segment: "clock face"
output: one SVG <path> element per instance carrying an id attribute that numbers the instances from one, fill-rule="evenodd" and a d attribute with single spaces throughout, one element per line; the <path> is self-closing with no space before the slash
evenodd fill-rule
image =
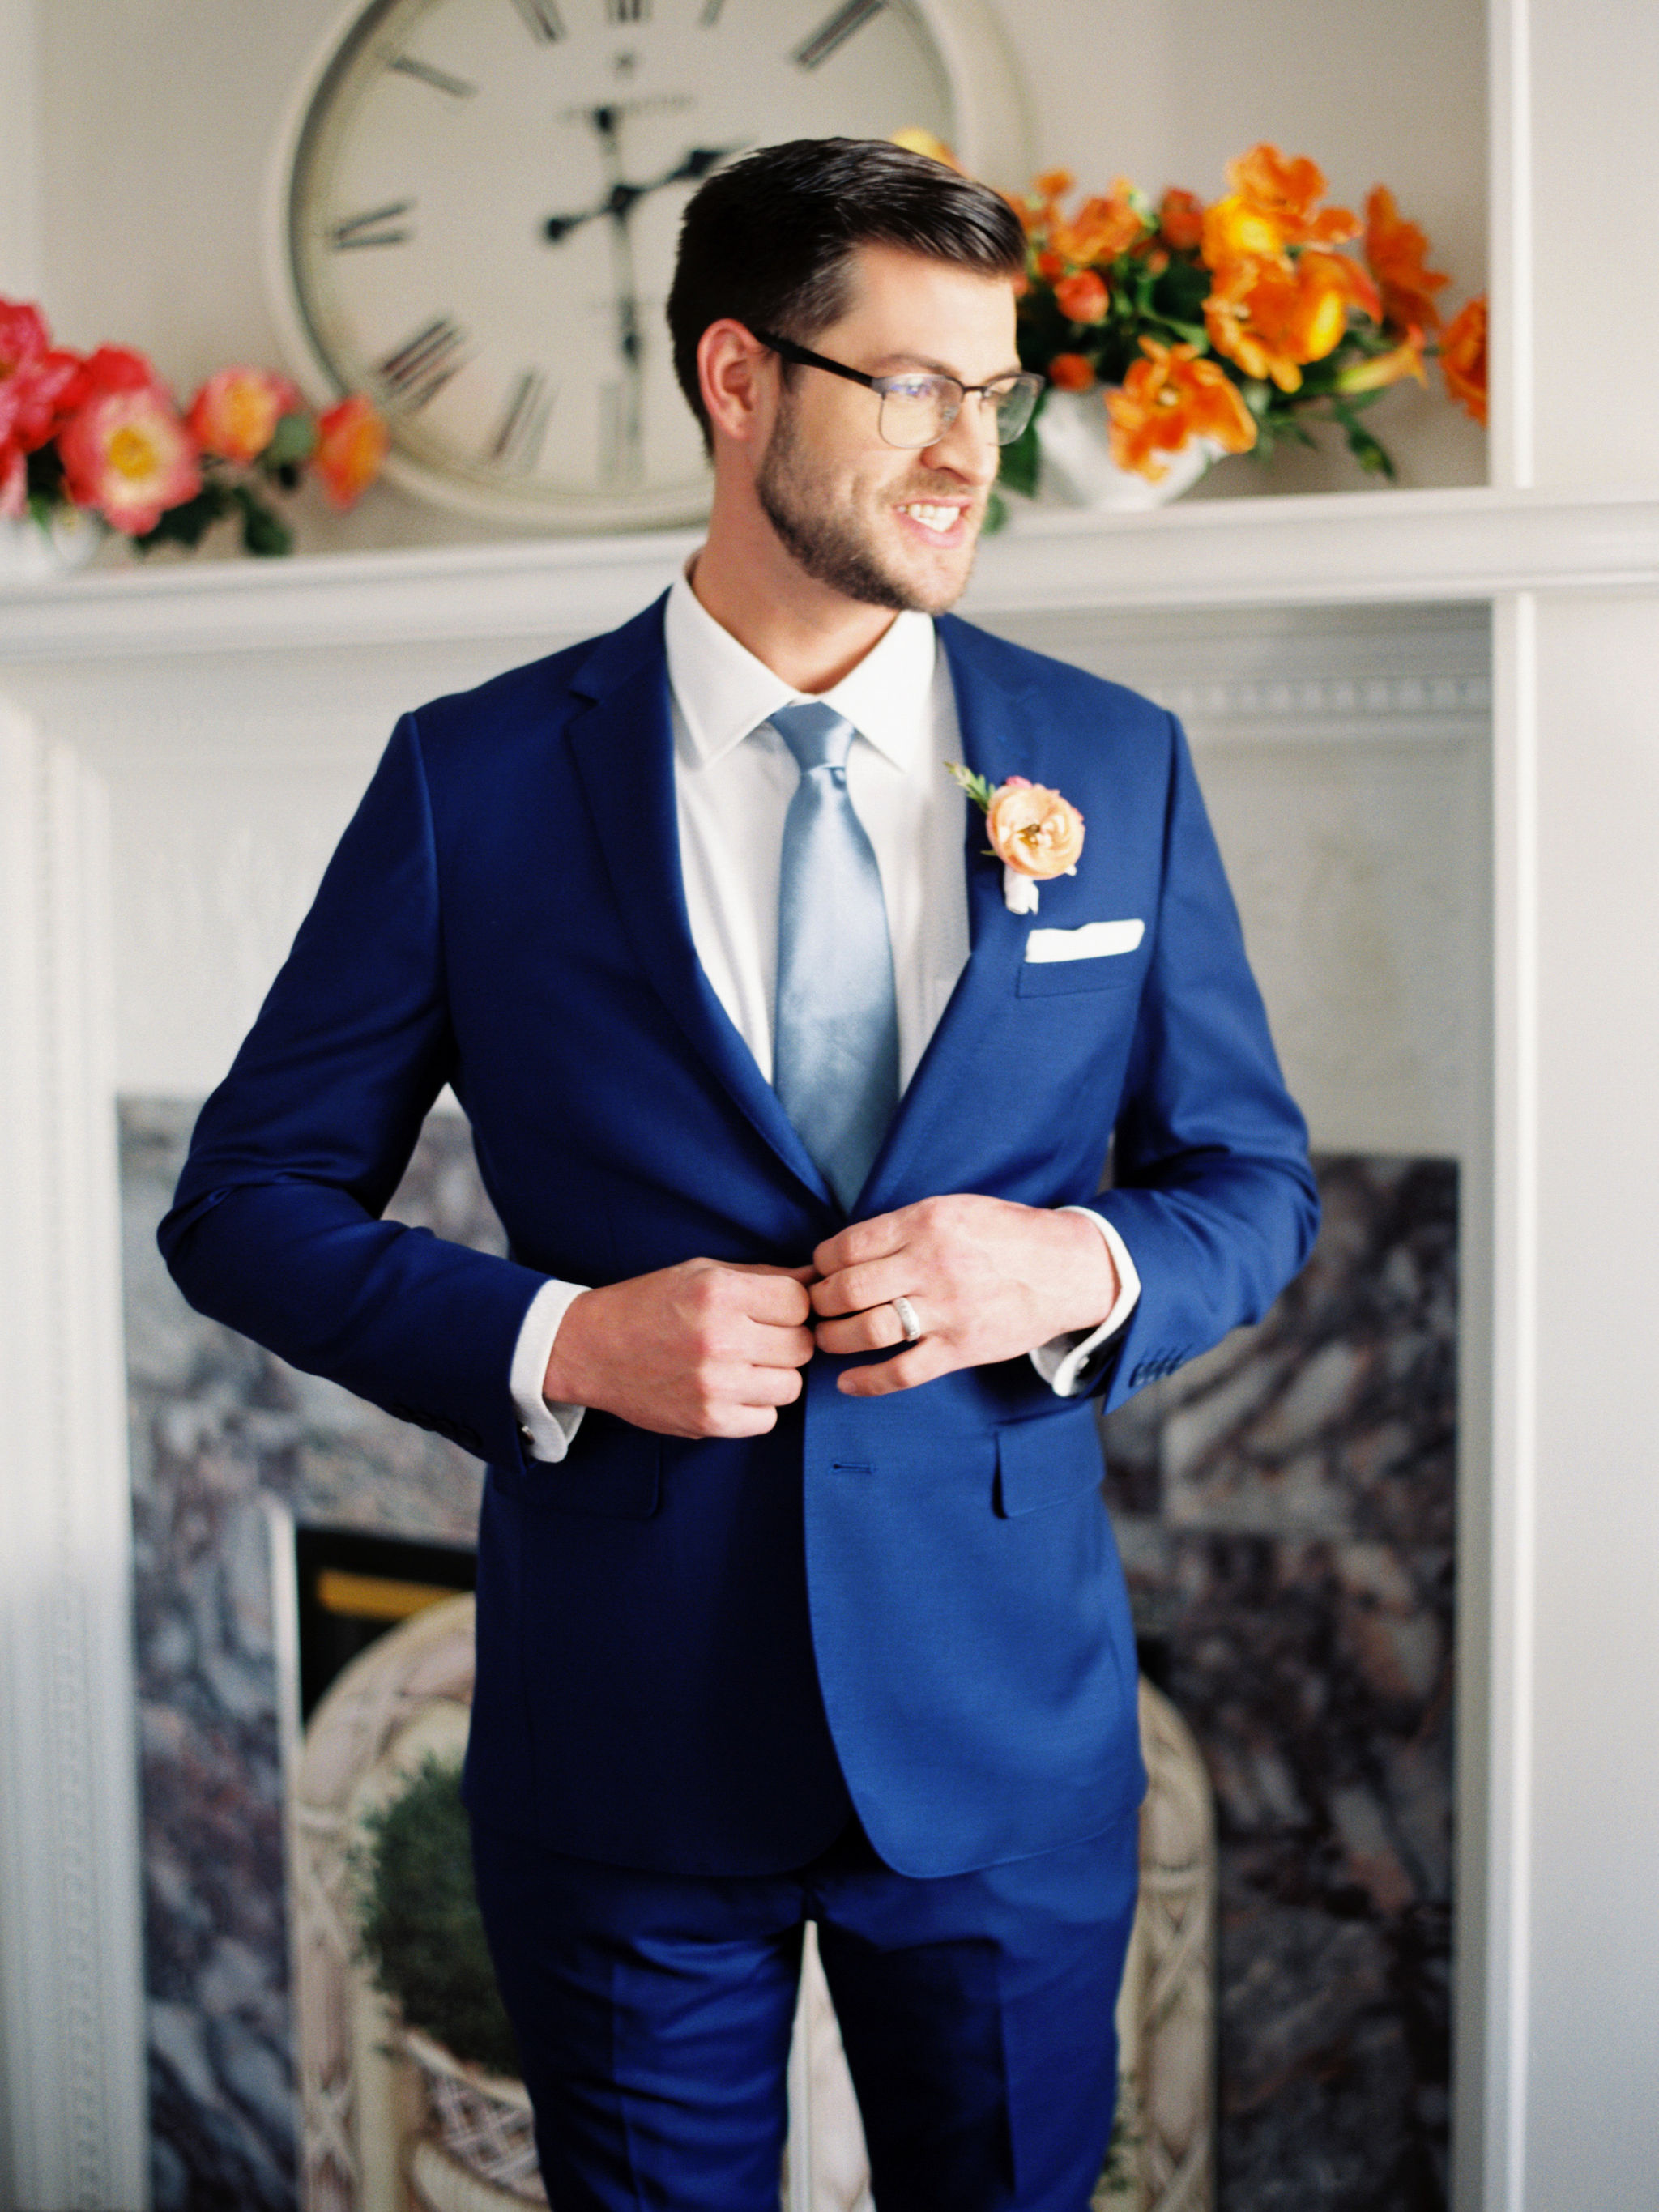
<path id="1" fill-rule="evenodd" d="M 706 510 L 708 480 L 697 428 L 674 379 L 664 313 L 682 210 L 701 178 L 743 150 L 802 136 L 886 137 L 908 125 L 951 137 L 954 106 L 945 62 L 913 0 L 375 0 L 337 40 L 306 99 L 285 175 L 283 222 L 287 310 L 315 374 L 339 390 L 368 390 L 392 422 L 392 474 L 411 488 L 471 510 L 578 529 L 690 520 Z"/>

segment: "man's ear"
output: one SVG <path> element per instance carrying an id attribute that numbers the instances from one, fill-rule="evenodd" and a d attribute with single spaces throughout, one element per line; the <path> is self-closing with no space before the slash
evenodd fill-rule
<path id="1" fill-rule="evenodd" d="M 714 433 L 744 445 L 763 436 L 775 410 L 778 386 L 777 356 L 755 339 L 743 324 L 727 317 L 709 325 L 697 344 L 697 360 L 701 392 Z"/>

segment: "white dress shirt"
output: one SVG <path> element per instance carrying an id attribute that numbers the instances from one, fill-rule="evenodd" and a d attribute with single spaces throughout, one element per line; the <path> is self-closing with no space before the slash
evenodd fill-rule
<path id="1" fill-rule="evenodd" d="M 783 820 L 799 781 L 796 762 L 767 717 L 803 697 L 714 621 L 682 575 L 670 590 L 665 618 L 680 859 L 693 945 L 714 991 L 769 1082 L 770 1079 Z M 969 954 L 969 933 L 963 861 L 965 799 L 943 765 L 961 754 L 950 671 L 929 617 L 904 611 L 852 672 L 821 698 L 855 726 L 847 770 L 849 795 L 875 852 L 884 896 L 894 963 L 902 1090 L 911 1079 Z M 544 1401 L 540 1389 L 560 1322 L 584 1286 L 549 1280 L 526 1313 L 512 1364 L 511 1393 L 533 1458 L 555 1462 L 564 1455 L 584 1409 Z M 1097 1224 L 1113 1256 L 1121 1288 L 1100 1327 L 1051 1340 L 1030 1356 L 1059 1395 L 1073 1395 L 1086 1357 L 1126 1321 L 1139 1294 L 1139 1279 L 1120 1235 L 1101 1215 L 1077 1207 Z"/>

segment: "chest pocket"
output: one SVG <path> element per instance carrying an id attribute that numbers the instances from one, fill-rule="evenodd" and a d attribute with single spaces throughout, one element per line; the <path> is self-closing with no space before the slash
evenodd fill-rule
<path id="1" fill-rule="evenodd" d="M 1142 949 L 1146 933 L 1145 922 L 1136 917 L 1088 923 L 1067 929 L 1033 927 L 1028 932 L 1024 957 L 1018 972 L 1016 989 L 1022 997 L 1133 989 L 1143 976 L 1147 961 Z"/>

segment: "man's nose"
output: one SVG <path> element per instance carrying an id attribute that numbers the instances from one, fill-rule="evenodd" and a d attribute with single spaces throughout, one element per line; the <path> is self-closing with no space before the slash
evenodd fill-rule
<path id="1" fill-rule="evenodd" d="M 1000 466 L 1000 449 L 996 436 L 996 410 L 988 395 L 978 392 L 968 392 L 955 419 L 924 452 L 932 465 L 949 470 L 975 486 L 993 481 Z"/>

